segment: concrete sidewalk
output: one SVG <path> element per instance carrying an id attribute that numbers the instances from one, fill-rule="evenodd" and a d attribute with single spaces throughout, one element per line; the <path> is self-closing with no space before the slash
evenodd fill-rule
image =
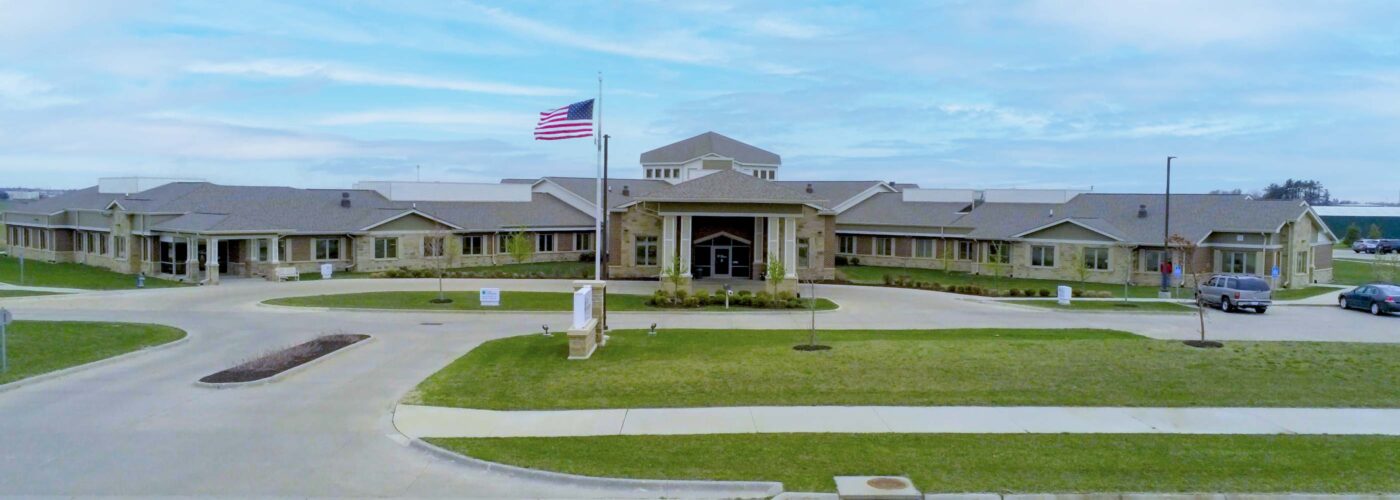
<path id="1" fill-rule="evenodd" d="M 534 437 L 764 433 L 953 433 L 1260 434 L 1400 435 L 1400 409 L 1264 408 L 1138 408 L 1116 407 L 897 407 L 893 406 L 747 407 L 533 411 L 499 411 L 408 405 L 398 405 L 393 422 L 399 431 L 410 437 Z"/>

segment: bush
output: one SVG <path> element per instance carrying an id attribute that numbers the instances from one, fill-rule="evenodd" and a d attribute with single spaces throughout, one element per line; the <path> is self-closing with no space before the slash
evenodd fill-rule
<path id="1" fill-rule="evenodd" d="M 859 266 L 860 264 L 860 259 L 857 257 L 851 257 L 849 261 L 851 266 Z"/>
<path id="2" fill-rule="evenodd" d="M 836 266 L 843 266 L 848 265 L 848 260 L 846 256 L 842 255 L 837 255 L 834 259 Z"/>
<path id="3" fill-rule="evenodd" d="M 778 292 L 775 296 L 775 300 L 781 302 L 785 302 L 796 299 L 796 295 L 791 292 L 784 291 Z"/>
<path id="4" fill-rule="evenodd" d="M 687 298 L 689 294 L 689 292 L 683 289 L 677 289 L 674 293 L 675 297 L 679 300 L 683 300 Z"/>
<path id="5" fill-rule="evenodd" d="M 710 291 L 701 289 L 703 290 L 698 290 L 694 293 L 693 298 L 697 299 L 702 305 L 708 303 L 712 295 Z"/>
<path id="6" fill-rule="evenodd" d="M 732 297 L 731 304 L 733 306 L 741 306 L 746 307 L 752 305 L 752 294 L 740 293 Z"/>
<path id="7" fill-rule="evenodd" d="M 941 291 L 939 292 L 945 291 L 945 287 L 939 283 L 935 282 L 933 282 L 930 289 L 934 291 Z"/>
<path id="8" fill-rule="evenodd" d="M 795 309 L 803 307 L 803 303 L 800 299 L 796 298 L 791 298 L 786 303 L 786 307 L 790 309 Z"/>
<path id="9" fill-rule="evenodd" d="M 1024 297 L 1025 295 L 1023 291 L 1019 289 L 1011 289 L 1010 292 L 1010 296 L 1013 297 Z"/>
<path id="10" fill-rule="evenodd" d="M 701 300 L 695 296 L 684 298 L 683 302 L 683 306 L 689 308 L 696 308 L 702 305 Z"/>
<path id="11" fill-rule="evenodd" d="M 896 279 L 894 275 L 889 274 L 885 274 L 882 276 L 884 285 L 889 286 L 894 286 L 896 283 Z"/>
<path id="12" fill-rule="evenodd" d="M 909 275 L 900 275 L 899 280 L 900 286 L 905 287 L 909 287 L 913 286 L 913 278 Z"/>
<path id="13" fill-rule="evenodd" d="M 717 292 L 709 297 L 708 302 L 709 305 L 724 305 L 725 303 L 726 294 L 722 292 Z"/>
<path id="14" fill-rule="evenodd" d="M 1079 298 L 1083 297 L 1085 292 L 1081 289 L 1073 289 L 1072 292 L 1072 297 Z"/>
<path id="15" fill-rule="evenodd" d="M 984 295 L 984 291 L 982 287 L 977 285 L 971 285 L 967 287 L 967 294 L 972 295 Z"/>
<path id="16" fill-rule="evenodd" d="M 738 295 L 741 296 L 750 296 L 752 295 L 752 291 L 748 290 L 741 290 L 735 293 Z"/>
<path id="17" fill-rule="evenodd" d="M 1052 294 L 1051 290 L 1047 289 L 1039 289 L 1038 292 L 1039 297 L 1048 297 L 1052 296 Z"/>
<path id="18" fill-rule="evenodd" d="M 579 255 L 578 262 L 594 262 L 596 253 L 592 252 L 584 252 Z"/>
<path id="19" fill-rule="evenodd" d="M 752 307 L 764 308 L 769 307 L 772 303 L 772 297 L 767 291 L 761 291 L 754 295 L 752 299 Z"/>

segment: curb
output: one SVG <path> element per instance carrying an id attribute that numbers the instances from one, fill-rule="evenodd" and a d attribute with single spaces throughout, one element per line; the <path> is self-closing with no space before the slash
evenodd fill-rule
<path id="1" fill-rule="evenodd" d="M 253 387 L 278 382 L 322 361 L 344 352 L 374 341 L 376 337 L 370 336 L 365 339 L 279 373 L 262 379 L 244 382 L 216 383 L 208 383 L 197 380 L 193 383 L 197 387 L 212 389 L 235 389 Z"/>
<path id="2" fill-rule="evenodd" d="M 770 498 L 783 492 L 783 484 L 778 482 L 744 481 L 658 480 L 607 478 L 558 473 L 507 465 L 478 459 L 442 448 L 417 438 L 412 438 L 408 446 L 439 458 L 483 472 L 502 475 L 512 478 L 533 480 L 570 488 L 591 488 L 624 489 L 633 493 L 648 494 L 666 498 L 675 497 L 746 498 Z"/>
<path id="3" fill-rule="evenodd" d="M 384 313 L 423 313 L 446 314 L 486 314 L 509 315 L 515 314 L 542 315 L 552 314 L 567 315 L 572 311 L 540 311 L 496 310 L 483 309 L 477 310 L 445 310 L 411 309 L 357 308 L 343 308 L 312 306 L 291 306 L 275 304 L 269 304 L 264 301 L 259 301 L 254 306 L 267 308 L 313 312 L 361 312 Z M 725 311 L 721 310 L 707 311 L 683 309 L 663 309 L 640 311 L 621 311 L 609 310 L 608 314 L 628 315 L 645 314 L 701 314 L 705 315 L 720 314 L 811 314 L 811 310 L 803 309 L 799 310 L 787 309 Z M 828 310 L 817 310 L 817 314 L 840 312 L 843 306 L 837 302 L 837 308 Z"/>
<path id="4" fill-rule="evenodd" d="M 178 346 L 188 342 L 191 336 L 187 330 L 179 329 L 186 334 L 179 339 L 166 343 L 148 347 L 83 364 L 41 374 L 0 385 L 0 393 L 25 386 L 68 375 L 74 373 L 115 363 L 137 356 Z"/>

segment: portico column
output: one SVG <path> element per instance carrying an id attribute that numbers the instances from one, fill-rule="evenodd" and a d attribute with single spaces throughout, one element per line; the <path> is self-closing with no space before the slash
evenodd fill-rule
<path id="1" fill-rule="evenodd" d="M 676 216 L 668 215 L 664 215 L 663 222 L 662 253 L 658 263 L 662 270 L 661 276 L 664 280 L 667 271 L 673 265 L 676 254 L 676 226 L 677 220 Z"/>
<path id="2" fill-rule="evenodd" d="M 280 237 L 274 236 L 268 239 L 269 245 L 270 263 L 275 266 L 280 263 L 280 257 L 279 253 L 280 249 Z"/>
<path id="3" fill-rule="evenodd" d="M 198 267 L 199 263 L 197 249 L 198 251 L 198 242 L 195 237 L 191 236 L 185 238 L 187 247 L 186 270 L 186 274 L 189 281 L 194 282 L 199 280 Z"/>
<path id="4" fill-rule="evenodd" d="M 680 256 L 682 276 L 688 278 L 692 277 L 691 268 L 692 216 L 688 215 L 680 216 Z"/>
<path id="5" fill-rule="evenodd" d="M 217 284 L 219 280 L 218 238 L 207 238 L 206 269 L 209 284 Z"/>
<path id="6" fill-rule="evenodd" d="M 797 277 L 797 270 L 796 227 L 797 219 L 794 217 L 786 217 L 783 225 L 784 237 L 785 241 L 783 251 L 784 268 L 786 273 L 785 278 L 792 279 Z"/>
<path id="7" fill-rule="evenodd" d="M 765 250 L 765 264 L 773 262 L 778 258 L 780 230 L 780 218 L 772 216 L 766 218 L 767 222 L 766 232 L 767 238 L 767 242 Z"/>

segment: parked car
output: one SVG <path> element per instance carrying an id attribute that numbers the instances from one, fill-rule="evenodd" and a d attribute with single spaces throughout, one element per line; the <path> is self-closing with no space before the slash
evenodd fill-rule
<path id="1" fill-rule="evenodd" d="M 1363 239 L 1355 241 L 1352 245 L 1352 248 L 1355 253 L 1374 253 L 1380 240 L 1372 239 Z"/>
<path id="2" fill-rule="evenodd" d="M 1267 280 L 1254 276 L 1242 275 L 1215 275 L 1197 287 L 1196 296 L 1199 304 L 1219 307 L 1222 311 L 1231 312 L 1243 308 L 1251 308 L 1262 315 L 1271 304 L 1271 288 Z"/>
<path id="3" fill-rule="evenodd" d="M 1400 252 L 1400 240 L 1394 239 L 1383 239 L 1378 241 L 1374 250 L 1373 253 L 1382 254 L 1386 254 L 1394 252 Z"/>
<path id="4" fill-rule="evenodd" d="M 1373 315 L 1382 315 L 1400 312 L 1400 286 L 1392 284 L 1374 283 L 1357 287 L 1350 291 L 1340 294 L 1337 305 L 1344 309 L 1361 309 L 1370 311 Z"/>

